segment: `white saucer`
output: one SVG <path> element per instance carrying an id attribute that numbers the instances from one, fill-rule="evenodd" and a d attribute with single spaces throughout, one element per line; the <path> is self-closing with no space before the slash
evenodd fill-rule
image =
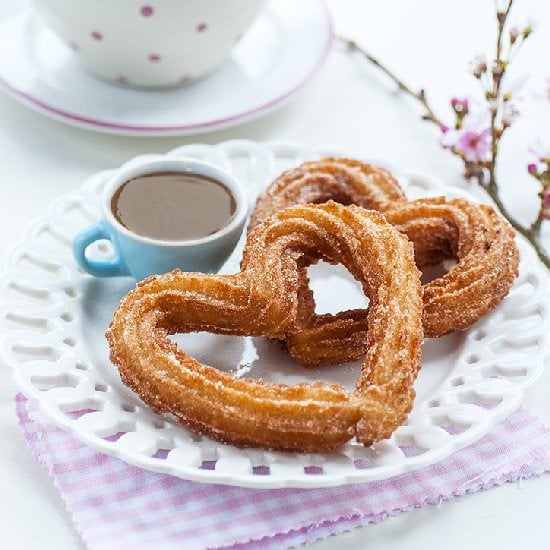
<path id="1" fill-rule="evenodd" d="M 131 135 L 184 135 L 214 130 L 254 119 L 280 106 L 306 84 L 322 65 L 330 50 L 333 35 L 329 13 L 322 0 L 271 0 L 266 10 L 236 47 L 228 61 L 211 75 L 185 88 L 165 91 L 140 91 L 115 86 L 88 75 L 79 65 L 72 51 L 19 0 L 0 0 L 0 11 L 5 18 L 0 24 L 0 88 L 34 110 L 69 124 L 102 132 Z"/>

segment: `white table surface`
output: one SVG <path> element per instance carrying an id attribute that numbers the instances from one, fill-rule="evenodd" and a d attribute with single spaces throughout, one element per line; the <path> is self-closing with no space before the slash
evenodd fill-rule
<path id="1" fill-rule="evenodd" d="M 342 53 L 337 46 L 320 75 L 295 101 L 279 112 L 237 128 L 193 138 L 126 138 L 101 135 L 65 126 L 26 109 L 5 96 L 0 97 L 0 258 L 4 255 L 32 219 L 41 214 L 55 196 L 73 189 L 96 171 L 118 165 L 137 153 L 161 152 L 193 140 L 214 143 L 229 138 L 290 139 L 309 145 L 334 145 L 349 151 L 350 155 L 377 157 L 407 168 L 433 173 L 454 185 L 461 185 L 461 164 L 438 147 L 435 129 L 419 120 L 418 111 L 411 102 L 392 93 L 385 80 L 372 69 Z M 493 45 L 492 1 L 385 0 L 330 0 L 338 32 L 357 38 L 413 84 L 423 84 L 444 115 L 448 97 L 472 90 L 475 85 L 466 75 L 467 60 L 474 54 Z M 319 550 L 332 548 L 407 549 L 436 548 L 443 544 L 446 549 L 481 548 L 488 549 L 547 548 L 550 529 L 547 516 L 550 475 L 457 499 L 437 507 L 414 511 L 310 546 Z M 13 396 L 16 390 L 5 365 L 0 366 L 3 382 L 0 386 L 0 493 L 2 500 L 0 519 L 0 549 L 76 550 L 83 547 L 68 518 L 56 489 L 42 468 L 37 466 L 26 448 L 15 420 Z M 525 115 L 503 143 L 503 157 L 498 174 L 512 210 L 525 220 L 536 209 L 535 185 L 526 174 L 527 148 L 536 135 L 550 139 L 550 102 L 528 98 L 523 107 Z M 532 15 L 541 23 L 519 59 L 516 74 L 531 74 L 531 88 L 550 76 L 547 53 L 550 49 L 550 3 L 545 0 L 517 0 L 517 19 Z M 550 424 L 550 402 L 547 398 L 550 378 L 548 371 L 528 396 L 524 405 Z"/>

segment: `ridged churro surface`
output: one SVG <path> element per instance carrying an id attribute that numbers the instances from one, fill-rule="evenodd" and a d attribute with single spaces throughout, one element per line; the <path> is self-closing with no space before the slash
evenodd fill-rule
<path id="1" fill-rule="evenodd" d="M 307 162 L 278 176 L 258 201 L 250 222 L 251 229 L 278 209 L 302 203 L 317 203 L 330 200 L 382 211 L 387 220 L 414 243 L 416 263 L 420 267 L 436 264 L 445 259 L 457 259 L 457 264 L 449 272 L 423 286 L 424 313 L 423 318 L 425 336 L 438 337 L 454 331 L 467 329 L 500 302 L 507 294 L 517 274 L 519 257 L 512 227 L 489 206 L 481 205 L 462 199 L 448 200 L 442 197 L 407 201 L 396 180 L 385 170 L 351 159 L 326 158 L 319 161 Z M 292 356 L 305 366 L 346 362 L 357 359 L 365 354 L 368 345 L 367 310 L 352 310 L 333 315 L 316 315 L 313 295 L 309 289 L 305 262 L 300 275 L 299 327 L 285 338 L 284 342 Z M 243 265 L 247 262 L 248 255 L 245 249 Z"/>

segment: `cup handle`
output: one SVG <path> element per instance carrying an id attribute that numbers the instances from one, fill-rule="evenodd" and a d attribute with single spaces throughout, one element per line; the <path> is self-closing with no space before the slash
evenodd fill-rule
<path id="1" fill-rule="evenodd" d="M 83 230 L 74 238 L 72 247 L 74 259 L 83 270 L 92 275 L 98 277 L 112 277 L 128 275 L 130 274 L 113 242 L 109 228 L 104 221 Z M 116 256 L 112 260 L 106 261 L 101 261 L 89 259 L 86 255 L 86 250 L 91 244 L 98 240 L 109 240 L 115 249 Z"/>

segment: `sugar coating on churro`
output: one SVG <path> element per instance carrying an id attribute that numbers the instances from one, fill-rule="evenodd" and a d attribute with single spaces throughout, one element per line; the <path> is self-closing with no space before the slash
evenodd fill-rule
<path id="1" fill-rule="evenodd" d="M 345 204 L 353 204 L 383 212 L 387 220 L 414 243 L 416 263 L 420 267 L 436 264 L 445 259 L 455 258 L 458 264 L 444 275 L 423 286 L 424 306 L 423 322 L 426 337 L 438 337 L 454 331 L 467 329 L 500 302 L 507 294 L 518 272 L 519 255 L 512 227 L 489 206 L 479 205 L 463 199 L 448 200 L 443 197 L 408 201 L 396 180 L 388 171 L 359 161 L 343 158 L 328 158 L 305 163 L 280 175 L 259 199 L 252 215 L 249 230 L 279 209 L 298 204 L 317 203 L 332 200 Z M 296 332 L 286 336 L 283 342 L 292 356 L 304 366 L 341 363 L 357 359 L 366 353 L 368 344 L 368 310 L 345 311 L 337 314 L 315 315 L 315 304 L 306 272 L 307 262 L 303 262 L 300 277 L 298 324 Z M 248 262 L 245 254 L 242 266 Z"/>

